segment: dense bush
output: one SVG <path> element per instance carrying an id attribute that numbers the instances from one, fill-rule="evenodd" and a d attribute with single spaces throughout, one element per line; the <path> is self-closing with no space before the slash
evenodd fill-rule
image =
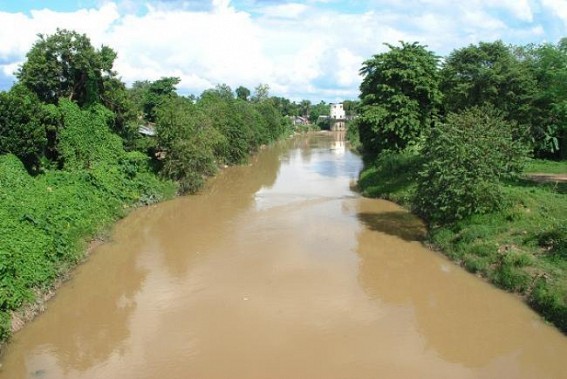
<path id="1" fill-rule="evenodd" d="M 118 165 L 102 164 L 89 170 L 61 171 L 51 171 L 34 178 L 29 175 L 18 158 L 12 155 L 0 155 L 0 253 L 0 320 L 5 321 L 0 327 L 0 337 L 9 334 L 8 313 L 34 298 L 35 289 L 47 288 L 64 269 L 78 261 L 84 252 L 84 239 L 94 234 L 124 213 L 124 206 L 154 202 L 172 196 L 174 187 L 171 183 L 159 181 L 149 170 L 147 157 L 134 153 L 124 154 Z"/>
<path id="2" fill-rule="evenodd" d="M 161 158 L 160 171 L 164 177 L 179 181 L 181 193 L 192 193 L 200 188 L 204 182 L 204 178 L 215 173 L 219 165 L 244 163 L 250 153 L 256 151 L 261 145 L 274 141 L 290 130 L 285 120 L 269 99 L 253 103 L 235 98 L 228 86 L 218 86 L 214 89 L 205 91 L 195 103 L 190 99 L 172 95 L 162 99 L 156 109 L 157 144 Z"/>
<path id="3" fill-rule="evenodd" d="M 39 170 L 40 161 L 43 155 L 47 144 L 46 131 L 43 121 L 44 108 L 35 94 L 30 92 L 23 86 L 19 85 L 14 87 L 8 92 L 4 92 L 0 93 L 0 154 L 12 153 L 18 156 L 24 163 L 30 172 L 35 172 Z"/>
<path id="4" fill-rule="evenodd" d="M 444 124 L 440 125 L 432 131 L 425 144 L 422 154 L 425 163 L 417 179 L 418 185 L 414 202 L 414 209 L 425 218 L 434 223 L 450 223 L 476 213 L 485 213 L 497 209 L 502 203 L 502 195 L 498 184 L 500 180 L 520 172 L 526 152 L 525 147 L 517 140 L 513 138 L 514 126 L 505 121 L 500 113 L 491 107 L 475 107 L 456 114 L 450 114 Z"/>

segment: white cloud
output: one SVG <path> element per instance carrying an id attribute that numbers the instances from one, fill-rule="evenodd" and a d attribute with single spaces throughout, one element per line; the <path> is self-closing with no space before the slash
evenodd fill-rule
<path id="1" fill-rule="evenodd" d="M 284 18 L 295 19 L 299 17 L 308 9 L 308 5 L 297 3 L 285 3 L 287 4 L 282 4 L 266 6 L 259 9 L 259 10 L 264 16 L 276 18 Z"/>
<path id="2" fill-rule="evenodd" d="M 556 14 L 563 22 L 566 27 L 567 25 L 567 1 L 563 0 L 542 0 L 542 5 L 547 8 L 552 12 Z"/>
<path id="3" fill-rule="evenodd" d="M 356 97 L 360 80 L 358 73 L 361 63 L 372 55 L 386 50 L 382 42 L 395 44 L 400 40 L 421 42 L 440 55 L 448 54 L 451 50 L 484 40 L 491 41 L 499 38 L 511 43 L 523 43 L 553 40 L 545 24 L 535 21 L 540 13 L 549 18 L 562 21 L 564 26 L 557 33 L 565 34 L 567 26 L 567 0 L 471 0 L 456 3 L 448 0 L 370 0 L 356 2 L 358 11 L 351 10 L 349 1 L 311 0 L 305 2 L 291 1 L 262 3 L 258 1 L 241 1 L 238 6 L 228 0 L 211 0 L 206 4 L 193 1 L 168 2 L 167 7 L 148 0 L 142 8 L 139 1 L 123 0 L 118 3 L 105 1 L 97 8 L 72 12 L 56 12 L 48 9 L 32 11 L 28 14 L 0 12 L 0 71 L 10 75 L 35 41 L 37 33 L 52 34 L 57 27 L 72 29 L 88 35 L 96 47 L 105 44 L 119 52 L 115 67 L 125 81 L 154 80 L 164 76 L 179 76 L 182 80 L 179 87 L 182 91 L 196 94 L 219 83 L 225 83 L 235 88 L 241 84 L 251 89 L 260 83 L 269 83 L 272 94 L 299 100 L 304 97 L 314 101 Z"/>

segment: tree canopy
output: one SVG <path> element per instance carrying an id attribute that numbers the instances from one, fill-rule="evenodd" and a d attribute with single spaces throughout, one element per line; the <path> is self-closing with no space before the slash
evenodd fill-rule
<path id="1" fill-rule="evenodd" d="M 95 49 L 86 35 L 58 28 L 56 33 L 48 36 L 39 33 L 38 39 L 26 56 L 27 60 L 15 74 L 19 82 L 35 93 L 41 101 L 52 104 L 56 104 L 60 98 L 66 98 L 76 102 L 80 106 L 99 101 L 103 90 L 103 81 L 107 78 L 115 75 L 112 68 L 117 55 L 111 48 L 103 46 L 99 49 Z"/>
<path id="2" fill-rule="evenodd" d="M 425 130 L 429 128 L 434 121 L 441 103 L 441 94 L 439 87 L 438 57 L 424 46 L 416 42 L 412 43 L 401 42 L 401 46 L 386 45 L 390 51 L 375 55 L 370 59 L 364 62 L 360 73 L 364 78 L 360 87 L 361 112 L 358 124 L 361 142 L 365 153 L 371 157 L 386 149 L 397 150 L 403 149 L 418 139 Z"/>

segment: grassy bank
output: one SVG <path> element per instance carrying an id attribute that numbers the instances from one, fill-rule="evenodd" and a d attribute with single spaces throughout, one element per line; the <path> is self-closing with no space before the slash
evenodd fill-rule
<path id="1" fill-rule="evenodd" d="M 146 157 L 138 153 L 128 153 L 119 165 L 113 166 L 101 165 L 88 170 L 80 170 L 71 172 L 54 170 L 35 177 L 30 176 L 19 159 L 12 155 L 0 155 L 0 254 L 0 342 L 6 341 L 11 331 L 11 313 L 36 300 L 37 296 L 44 292 L 48 292 L 59 277 L 63 275 L 83 258 L 88 241 L 102 232 L 119 218 L 124 216 L 132 207 L 156 202 L 173 196 L 176 190 L 173 182 L 160 180 L 148 169 Z"/>
<path id="2" fill-rule="evenodd" d="M 491 213 L 471 216 L 446 226 L 430 225 L 429 238 L 432 245 L 470 271 L 487 279 L 499 287 L 519 295 L 543 316 L 563 331 L 567 333 L 567 183 L 537 183 L 527 180 L 518 179 L 500 184 L 504 199 L 500 209 Z M 421 163 L 418 154 L 406 153 L 382 156 L 373 164 L 368 166 L 360 175 L 359 188 L 364 195 L 389 199 L 411 208 L 417 186 L 415 176 Z M 532 161 L 525 172 L 565 173 L 565 163 L 542 161 Z"/>

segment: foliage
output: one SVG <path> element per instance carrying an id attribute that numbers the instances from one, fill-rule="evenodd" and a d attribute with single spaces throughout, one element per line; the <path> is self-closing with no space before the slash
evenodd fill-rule
<path id="1" fill-rule="evenodd" d="M 567 158 L 567 39 L 562 39 L 556 46 L 548 43 L 537 46 L 530 45 L 520 49 L 526 65 L 537 82 L 537 89 L 533 96 L 533 103 L 530 109 L 532 136 L 536 155 L 563 159 Z"/>
<path id="2" fill-rule="evenodd" d="M 59 147 L 64 168 L 69 171 L 93 168 L 98 164 L 116 164 L 124 152 L 120 138 L 109 130 L 108 124 L 112 117 L 112 113 L 101 105 L 94 105 L 86 110 L 81 110 L 76 103 L 66 100 L 61 100 L 59 107 L 64 126 L 60 133 Z"/>
<path id="3" fill-rule="evenodd" d="M 112 77 L 108 77 L 103 79 L 103 91 L 101 95 L 102 104 L 111 111 L 111 127 L 113 131 L 121 137 L 127 149 L 134 149 L 138 144 L 140 137 L 138 131 L 138 117 L 136 106 L 128 92 L 123 82 L 116 78 Z"/>
<path id="4" fill-rule="evenodd" d="M 236 97 L 241 100 L 245 101 L 249 101 L 248 100 L 251 94 L 251 92 L 248 88 L 241 86 L 239 86 L 236 90 Z"/>
<path id="5" fill-rule="evenodd" d="M 555 161 L 536 159 L 529 159 L 524 171 L 527 173 L 537 173 L 560 174 L 567 174 L 567 161 Z"/>
<path id="6" fill-rule="evenodd" d="M 143 96 L 143 108 L 144 116 L 147 121 L 154 122 L 156 121 L 156 108 L 169 97 L 176 95 L 176 85 L 180 83 L 180 78 L 174 77 L 164 77 L 148 84 Z"/>
<path id="7" fill-rule="evenodd" d="M 329 116 L 330 114 L 330 105 L 322 101 L 319 104 L 311 105 L 309 109 L 309 121 L 314 124 L 318 122 L 319 116 Z"/>
<path id="8" fill-rule="evenodd" d="M 9 333 L 9 312 L 17 309 L 34 298 L 37 289 L 47 289 L 56 278 L 71 265 L 80 260 L 84 251 L 84 240 L 95 235 L 98 231 L 123 214 L 125 208 L 131 205 L 152 203 L 171 196 L 173 187 L 171 183 L 159 181 L 149 170 L 147 157 L 135 152 L 125 154 L 114 166 L 109 163 L 90 170 L 63 171 L 53 170 L 33 178 L 26 172 L 21 162 L 14 155 L 0 155 L 0 162 L 0 258 L 0 337 L 5 338 Z"/>
<path id="9" fill-rule="evenodd" d="M 18 156 L 24 163 L 29 172 L 34 172 L 39 171 L 40 162 L 47 144 L 46 129 L 43 123 L 44 108 L 35 95 L 21 85 L 16 85 L 8 92 L 4 92 L 0 93 L 0 154 L 12 153 Z"/>
<path id="10" fill-rule="evenodd" d="M 362 146 L 360 141 L 359 130 L 356 124 L 356 120 L 348 123 L 347 125 L 346 140 L 349 142 L 351 150 L 361 153 Z"/>
<path id="11" fill-rule="evenodd" d="M 259 102 L 250 102 L 235 98 L 229 86 L 221 85 L 214 89 L 206 90 L 195 104 L 190 100 L 182 97 L 171 97 L 163 101 L 157 108 L 157 117 L 158 147 L 163 155 L 161 173 L 166 177 L 180 182 L 180 192 L 194 192 L 200 188 L 206 177 L 215 173 L 218 165 L 243 163 L 249 155 L 262 145 L 274 141 L 289 130 L 281 114 L 270 99 Z"/>
<path id="12" fill-rule="evenodd" d="M 0 93 L 0 235 L 0 344 L 10 335 L 10 314 L 33 300 L 37 293 L 49 289 L 55 280 L 81 259 L 86 242 L 133 206 L 151 204 L 174 195 L 175 190 L 194 192 L 203 184 L 205 178 L 215 173 L 219 165 L 243 163 L 250 153 L 285 134 L 289 129 L 275 103 L 268 96 L 268 86 L 260 86 L 254 102 L 236 99 L 228 85 L 220 85 L 202 95 L 200 99 L 178 96 L 175 90 L 180 78 L 165 77 L 153 82 L 147 81 L 137 82 L 129 91 L 112 70 L 115 53 L 110 48 L 93 49 L 87 36 L 59 29 L 56 34 L 47 37 L 42 35 L 27 55 L 28 59 L 17 74 L 19 81 L 8 93 Z M 157 137 L 140 138 L 137 125 L 141 121 L 151 125 L 156 121 Z M 31 177 L 22 162 L 37 176 Z M 165 180 L 156 175 L 158 169 Z"/>
<path id="13" fill-rule="evenodd" d="M 99 101 L 103 88 L 103 78 L 114 75 L 112 68 L 116 55 L 115 51 L 103 45 L 99 50 L 95 49 L 86 35 L 58 28 L 56 33 L 50 36 L 38 35 L 39 40 L 35 43 L 27 55 L 27 60 L 21 67 L 16 75 L 20 82 L 36 94 L 42 102 L 56 104 L 60 98 L 64 98 L 75 101 L 81 106 L 87 105 Z"/>
<path id="14" fill-rule="evenodd" d="M 354 100 L 355 101 L 349 100 L 344 100 L 343 102 L 343 106 L 345 111 L 345 115 L 348 116 L 354 116 L 358 115 L 360 106 L 360 101 Z"/>
<path id="15" fill-rule="evenodd" d="M 469 216 L 449 225 L 430 225 L 429 242 L 449 257 L 463 265 L 467 270 L 483 276 L 504 289 L 516 292 L 525 298 L 531 306 L 561 329 L 567 332 L 567 260 L 563 258 L 564 248 L 567 244 L 567 235 L 564 227 L 567 223 L 567 207 L 566 188 L 552 184 L 538 183 L 522 180 L 505 180 L 498 184 L 505 202 L 494 212 Z M 409 152 L 405 151 L 400 154 L 386 154 L 374 165 L 366 167 L 359 182 L 360 191 L 368 196 L 389 198 L 409 207 L 416 190 L 415 173 L 421 166 L 420 156 L 414 153 L 413 163 Z"/>
<path id="16" fill-rule="evenodd" d="M 519 123 L 524 123 L 529 113 L 531 100 L 535 86 L 535 82 L 530 74 L 521 63 L 519 58 L 515 55 L 512 47 L 506 46 L 501 40 L 490 43 L 482 42 L 477 46 L 473 45 L 453 51 L 446 59 L 443 66 L 441 86 L 445 99 L 444 104 L 447 111 L 452 112 L 458 112 L 471 107 L 489 104 L 504 112 L 508 118 Z"/>
<path id="17" fill-rule="evenodd" d="M 484 213 L 494 211 L 502 204 L 502 196 L 498 184 L 500 180 L 519 173 L 527 151 L 522 144 L 513 138 L 513 125 L 505 121 L 501 113 L 490 107 L 475 107 L 458 114 L 453 113 L 448 115 L 446 122 L 433 129 L 425 144 L 422 154 L 425 163 L 417 179 L 418 184 L 414 206 L 415 210 L 429 221 L 436 223 L 450 223 L 476 213 Z"/>
<path id="18" fill-rule="evenodd" d="M 257 102 L 261 102 L 267 100 L 269 97 L 269 92 L 270 88 L 268 84 L 259 84 L 256 88 L 255 86 L 254 94 L 252 98 L 252 101 Z"/>
<path id="19" fill-rule="evenodd" d="M 375 55 L 370 59 L 364 62 L 361 72 L 364 78 L 360 87 L 361 93 L 360 118 L 358 122 L 359 131 L 364 153 L 372 158 L 385 149 L 401 150 L 417 140 L 434 123 L 441 100 L 441 95 L 439 88 L 438 57 L 417 42 L 411 43 L 402 42 L 400 47 L 387 45 L 390 51 Z"/>
<path id="20" fill-rule="evenodd" d="M 157 122 L 158 146 L 165 155 L 161 172 L 166 177 L 180 182 L 180 193 L 194 192 L 200 188 L 204 181 L 204 177 L 214 174 L 216 170 L 215 152 L 228 144 L 226 138 L 217 131 L 211 124 L 206 122 L 202 113 L 193 103 L 186 99 L 179 97 L 172 97 L 160 105 L 157 110 Z"/>
<path id="21" fill-rule="evenodd" d="M 415 178 L 422 162 L 421 157 L 415 150 L 407 149 L 400 152 L 385 151 L 375 160 L 371 166 L 367 167 L 361 173 L 358 184 L 360 190 L 363 195 L 371 197 L 378 197 L 394 201 L 409 207 L 416 190 Z"/>

